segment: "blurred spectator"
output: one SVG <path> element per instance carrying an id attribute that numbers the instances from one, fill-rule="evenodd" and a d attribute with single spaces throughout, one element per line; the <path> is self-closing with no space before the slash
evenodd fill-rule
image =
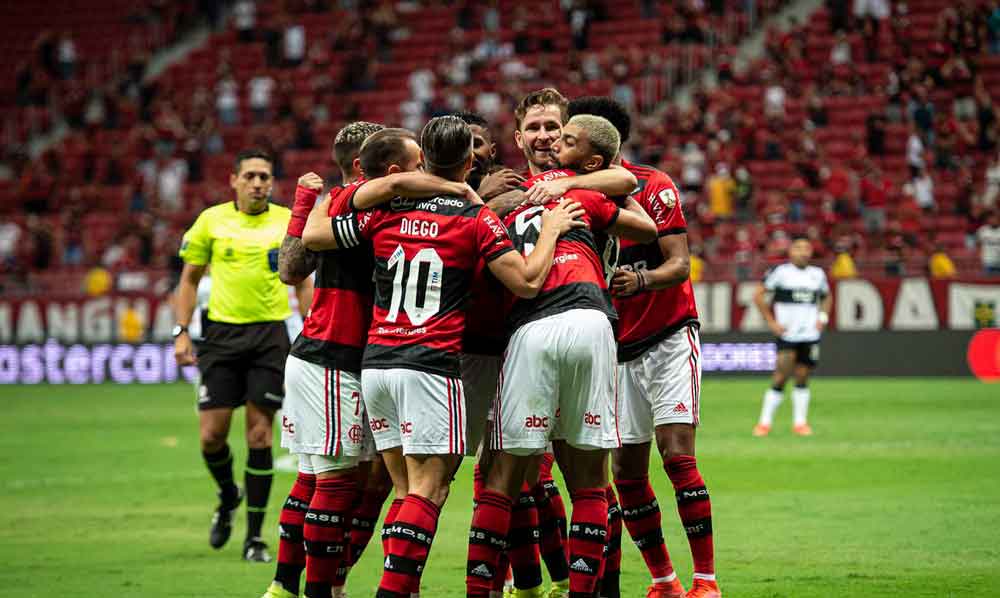
<path id="1" fill-rule="evenodd" d="M 587 49 L 589 42 L 589 33 L 592 19 L 594 15 L 586 0 L 570 0 L 570 6 L 568 12 L 568 17 L 569 25 L 574 47 L 578 50 L 583 50 Z"/>
<path id="2" fill-rule="evenodd" d="M 249 83 L 249 103 L 253 116 L 255 124 L 263 124 L 269 121 L 271 115 L 272 95 L 276 84 L 273 78 L 268 75 L 265 72 L 252 78 Z"/>
<path id="3" fill-rule="evenodd" d="M 931 277 L 935 279 L 943 279 L 954 278 L 957 274 L 957 270 L 954 263 L 945 250 L 942 244 L 936 243 L 933 251 L 928 260 L 928 269 Z"/>
<path id="4" fill-rule="evenodd" d="M 75 75 L 77 64 L 77 53 L 75 43 L 68 32 L 62 35 L 59 41 L 57 52 L 59 72 L 61 79 L 71 79 Z"/>
<path id="5" fill-rule="evenodd" d="M 890 182 L 883 178 L 881 170 L 873 165 L 861 183 L 861 195 L 864 208 L 862 213 L 866 228 L 870 232 L 880 232 L 886 228 L 886 211 L 892 186 Z"/>
<path id="6" fill-rule="evenodd" d="M 1000 139 L 1000 126 L 998 122 L 995 105 L 987 88 L 980 78 L 977 82 L 976 98 L 978 131 L 978 150 L 987 152 L 995 150 Z"/>
<path id="7" fill-rule="evenodd" d="M 481 19 L 482 27 L 485 31 L 493 33 L 498 32 L 501 27 L 501 15 L 498 0 L 488 0 L 482 10 Z"/>
<path id="8" fill-rule="evenodd" d="M 866 57 L 868 62 L 875 62 L 878 58 L 879 32 L 881 23 L 890 16 L 889 4 L 888 0 L 854 0 L 853 12 L 856 19 L 861 25 L 861 31 L 866 45 Z"/>
<path id="9" fill-rule="evenodd" d="M 976 231 L 976 239 L 979 246 L 982 265 L 985 273 L 989 275 L 1000 275 L 1000 211 L 994 210 L 987 216 L 986 222 Z"/>
<path id="10" fill-rule="evenodd" d="M 887 120 L 886 115 L 879 113 L 869 115 L 866 121 L 866 146 L 869 154 L 875 156 L 881 156 L 885 154 L 885 141 Z"/>
<path id="11" fill-rule="evenodd" d="M 239 86 L 233 77 L 231 73 L 226 71 L 216 86 L 216 106 L 219 120 L 223 125 L 230 126 L 239 124 L 240 117 L 239 110 Z"/>
<path id="12" fill-rule="evenodd" d="M 706 159 L 704 154 L 694 141 L 689 141 L 685 144 L 681 159 L 683 165 L 681 178 L 682 182 L 682 190 L 695 193 L 700 193 L 704 185 L 704 177 L 706 165 Z"/>
<path id="13" fill-rule="evenodd" d="M 921 134 L 925 139 L 934 137 L 934 124 L 935 110 L 934 105 L 930 100 L 928 91 L 924 85 L 917 85 L 914 90 L 914 96 L 909 103 L 908 110 L 909 116 L 913 121 Z"/>
<path id="14" fill-rule="evenodd" d="M 28 248 L 27 265 L 33 270 L 43 270 L 49 268 L 52 263 L 54 245 L 52 232 L 46 223 L 35 214 L 30 214 L 26 221 L 26 235 L 28 242 Z"/>
<path id="15" fill-rule="evenodd" d="M 705 261 L 701 254 L 701 248 L 698 246 L 692 246 L 690 256 L 689 280 L 692 282 L 699 282 L 703 280 L 705 267 Z"/>
<path id="16" fill-rule="evenodd" d="M 979 203 L 987 209 L 994 209 L 997 205 L 997 200 L 1000 195 L 1000 155 L 996 155 L 985 171 L 985 187 L 980 199 Z"/>
<path id="17" fill-rule="evenodd" d="M 766 85 L 764 93 L 764 115 L 769 120 L 783 121 L 786 113 L 785 105 L 787 94 L 780 81 L 773 77 L 769 72 L 765 72 L 764 80 Z"/>
<path id="18" fill-rule="evenodd" d="M 936 205 L 934 193 L 934 183 L 930 174 L 926 168 L 918 172 L 917 176 L 910 181 L 908 190 L 914 199 L 918 207 L 925 212 L 932 212 L 936 211 Z"/>
<path id="19" fill-rule="evenodd" d="M 748 221 L 751 217 L 753 206 L 753 184 L 749 170 L 743 166 L 739 166 L 735 172 L 733 195 L 740 221 L 744 222 Z"/>
<path id="20" fill-rule="evenodd" d="M 283 61 L 285 67 L 296 67 L 303 63 L 306 53 L 307 44 L 305 27 L 300 23 L 296 21 L 289 21 L 286 25 L 283 31 Z"/>
<path id="21" fill-rule="evenodd" d="M 807 90 L 805 104 L 808 120 L 814 127 L 824 127 L 828 125 L 829 121 L 829 115 L 823 99 L 816 89 L 815 85 L 811 85 Z"/>
<path id="22" fill-rule="evenodd" d="M 6 219 L 0 223 L 0 271 L 6 271 L 13 268 L 15 264 L 21 233 L 21 229 L 17 222 Z"/>
<path id="23" fill-rule="evenodd" d="M 851 53 L 851 46 L 845 31 L 841 30 L 836 33 L 836 38 L 830 53 L 830 64 L 835 67 L 850 64 L 852 60 Z"/>
<path id="24" fill-rule="evenodd" d="M 915 177 L 925 166 L 925 162 L 924 158 L 925 148 L 919 132 L 914 124 L 910 123 L 908 126 L 909 130 L 909 135 L 907 141 L 906 149 L 907 163 L 910 169 L 911 177 Z"/>
<path id="25" fill-rule="evenodd" d="M 751 233 L 745 225 L 737 229 L 734 239 L 733 256 L 733 261 L 736 266 L 736 275 L 739 280 L 747 280 L 751 278 L 752 274 L 752 264 L 755 253 L 755 248 L 751 238 Z"/>
<path id="26" fill-rule="evenodd" d="M 830 268 L 830 276 L 835 279 L 846 279 L 855 278 L 859 275 L 854 260 L 848 251 L 844 250 L 837 253 Z"/>
<path id="27" fill-rule="evenodd" d="M 717 219 L 722 220 L 731 219 L 734 213 L 734 202 L 735 182 L 730 175 L 727 165 L 723 163 L 718 163 L 715 172 L 707 181 L 707 190 L 710 210 Z"/>
<path id="28" fill-rule="evenodd" d="M 233 13 L 234 25 L 237 32 L 237 37 L 240 42 L 247 43 L 254 41 L 254 35 L 256 24 L 256 3 L 251 0 L 239 0 L 233 4 Z"/>

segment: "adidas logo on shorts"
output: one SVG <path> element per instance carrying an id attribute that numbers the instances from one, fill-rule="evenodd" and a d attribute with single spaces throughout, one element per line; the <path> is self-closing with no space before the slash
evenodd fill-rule
<path id="1" fill-rule="evenodd" d="M 580 572 L 588 574 L 594 574 L 593 570 L 583 558 L 578 558 L 570 567 L 571 570 Z"/>
<path id="2" fill-rule="evenodd" d="M 488 567 L 484 564 L 481 564 L 471 570 L 469 574 L 485 578 L 491 578 L 493 577 L 492 573 Z"/>
<path id="3" fill-rule="evenodd" d="M 688 410 L 683 403 L 679 403 L 673 408 L 672 413 L 684 414 L 688 413 Z"/>

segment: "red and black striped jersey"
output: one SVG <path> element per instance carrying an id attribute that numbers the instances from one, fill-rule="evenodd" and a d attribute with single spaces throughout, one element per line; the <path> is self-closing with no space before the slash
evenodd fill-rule
<path id="1" fill-rule="evenodd" d="M 613 225 L 619 215 L 619 208 L 603 194 L 589 190 L 574 189 L 565 194 L 563 198 L 579 202 L 585 211 L 584 219 L 589 227 L 575 229 L 560 238 L 556 246 L 553 265 L 538 296 L 532 299 L 513 298 L 508 315 L 508 329 L 512 331 L 529 322 L 571 309 L 595 309 L 604 312 L 612 322 L 616 319 L 595 240 L 595 232 L 601 232 Z M 515 247 L 525 255 L 529 255 L 537 242 L 541 229 L 541 215 L 543 210 L 555 207 L 559 200 L 554 200 L 542 206 L 522 205 L 506 216 L 504 221 Z M 573 175 L 572 171 L 561 169 L 546 172 L 529 179 L 523 185 L 529 189 L 535 182 Z"/>
<path id="2" fill-rule="evenodd" d="M 624 362 L 637 358 L 644 352 L 687 324 L 697 323 L 698 315 L 691 281 L 687 280 L 680 284 L 669 288 L 639 293 L 626 297 L 614 297 L 614 305 L 619 315 L 618 338 L 618 360 Z M 659 237 L 676 234 L 685 234 L 687 230 L 678 190 L 668 175 L 651 167 L 631 164 L 623 161 L 623 166 L 638 178 L 638 188 L 632 196 L 646 211 L 655 222 Z M 652 270 L 663 264 L 664 258 L 658 241 L 642 244 L 620 239 L 619 266 L 631 270 Z"/>
<path id="3" fill-rule="evenodd" d="M 301 359 L 329 368 L 359 373 L 372 312 L 373 288 L 372 276 L 374 264 L 370 244 L 343 251 L 319 251 L 314 284 L 315 288 L 309 312 L 303 324 L 303 329 L 292 345 L 291 354 Z M 349 185 L 336 187 L 330 191 L 331 201 L 328 214 L 333 217 L 350 213 L 350 200 L 363 180 Z"/>
<path id="4" fill-rule="evenodd" d="M 338 217 L 333 222 L 333 230 L 339 247 L 353 247 L 368 239 L 372 242 L 375 264 L 375 293 L 373 315 L 361 367 L 377 369 L 404 368 L 457 377 L 460 373 L 459 359 L 466 320 L 466 306 L 475 269 L 480 259 L 489 262 L 514 249 L 508 234 L 497 216 L 487 206 L 470 204 L 462 197 L 441 196 L 418 200 L 395 199 L 390 204 L 366 211 Z"/>

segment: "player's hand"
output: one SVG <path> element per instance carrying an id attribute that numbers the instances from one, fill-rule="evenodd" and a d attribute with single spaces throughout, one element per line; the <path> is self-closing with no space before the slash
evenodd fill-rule
<path id="1" fill-rule="evenodd" d="M 780 337 L 784 335 L 787 331 L 787 328 L 786 328 L 775 321 L 768 323 L 768 327 L 775 336 Z"/>
<path id="2" fill-rule="evenodd" d="M 816 327 L 817 331 L 822 332 L 824 331 L 827 325 L 827 323 L 822 320 L 817 320 L 816 325 Z"/>
<path id="3" fill-rule="evenodd" d="M 508 168 L 504 168 L 493 173 L 484 176 L 479 185 L 478 194 L 484 199 L 488 200 L 507 192 L 516 189 L 524 181 L 524 177 L 520 175 Z"/>
<path id="4" fill-rule="evenodd" d="M 195 365 L 197 360 L 193 350 L 193 345 L 189 334 L 185 332 L 176 337 L 174 341 L 174 353 L 176 362 L 180 366 Z"/>
<path id="5" fill-rule="evenodd" d="M 542 214 L 542 229 L 552 229 L 557 230 L 560 236 L 576 228 L 586 227 L 587 225 L 582 219 L 585 213 L 580 203 L 573 201 L 562 201 L 555 208 L 548 210 L 544 210 Z"/>
<path id="6" fill-rule="evenodd" d="M 635 294 L 639 289 L 639 278 L 637 273 L 631 270 L 626 270 L 618 267 L 611 281 L 611 291 L 613 295 L 623 297 Z"/>
<path id="7" fill-rule="evenodd" d="M 533 205 L 542 205 L 550 201 L 556 200 L 561 197 L 570 190 L 569 177 L 563 177 L 554 180 L 537 182 L 526 192 L 525 203 Z"/>
<path id="8" fill-rule="evenodd" d="M 485 203 L 482 198 L 471 186 L 467 184 L 463 184 L 464 189 L 463 190 L 465 198 L 472 204 L 481 205 Z"/>
<path id="9" fill-rule="evenodd" d="M 317 191 L 320 191 L 323 187 L 323 178 L 314 172 L 309 172 L 299 177 L 298 182 L 298 186 Z"/>

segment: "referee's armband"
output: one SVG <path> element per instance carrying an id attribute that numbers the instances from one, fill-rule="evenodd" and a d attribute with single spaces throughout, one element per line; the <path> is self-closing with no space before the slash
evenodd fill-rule
<path id="1" fill-rule="evenodd" d="M 356 214 L 346 214 L 332 218 L 331 222 L 332 230 L 338 248 L 345 249 L 353 248 L 358 246 L 362 243 L 363 238 Z"/>

